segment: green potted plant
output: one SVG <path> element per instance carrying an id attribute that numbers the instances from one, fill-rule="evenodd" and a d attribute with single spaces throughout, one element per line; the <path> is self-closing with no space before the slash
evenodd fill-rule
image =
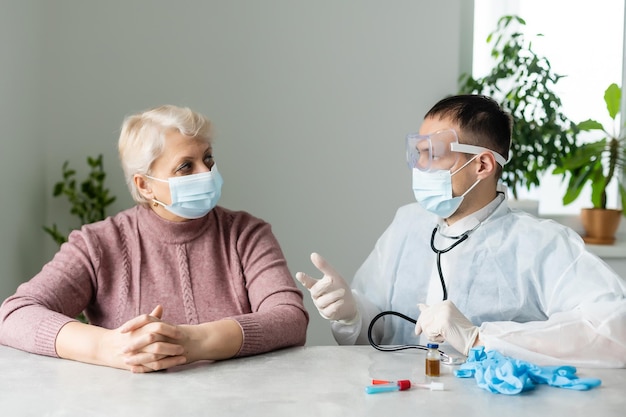
<path id="1" fill-rule="evenodd" d="M 586 234 L 583 238 L 587 243 L 602 244 L 612 244 L 615 240 L 615 233 L 619 225 L 622 215 L 626 215 L 626 190 L 624 182 L 624 166 L 626 159 L 626 139 L 624 131 L 618 124 L 616 119 L 620 112 L 621 100 L 621 88 L 613 82 L 606 90 L 604 94 L 604 100 L 610 117 L 613 122 L 613 126 L 607 128 L 597 121 L 589 119 L 579 123 L 577 127 L 581 131 L 601 131 L 601 138 L 593 142 L 583 144 L 579 148 L 563 157 L 560 164 L 552 173 L 569 177 L 567 189 L 562 201 L 564 205 L 570 204 L 578 198 L 585 185 L 589 183 L 591 187 L 591 200 L 592 208 L 586 208 L 581 210 L 581 221 Z M 621 204 L 621 209 L 612 209 L 607 207 L 607 191 L 614 179 Z"/>
<path id="2" fill-rule="evenodd" d="M 541 176 L 555 166 L 563 153 L 573 152 L 576 148 L 576 125 L 563 114 L 561 100 L 554 90 L 555 86 L 562 77 L 554 72 L 547 58 L 539 55 L 533 50 L 531 42 L 526 40 L 523 34 L 514 28 L 527 23 L 519 16 L 504 16 L 499 19 L 496 29 L 487 37 L 487 43 L 493 43 L 491 55 L 495 62 L 493 67 L 488 74 L 480 78 L 474 78 L 469 74 L 462 74 L 459 80 L 461 94 L 483 94 L 491 97 L 499 102 L 504 110 L 510 113 L 514 119 L 511 149 L 513 157 L 503 168 L 502 180 L 507 186 L 516 199 L 519 187 L 531 188 L 539 185 Z"/>

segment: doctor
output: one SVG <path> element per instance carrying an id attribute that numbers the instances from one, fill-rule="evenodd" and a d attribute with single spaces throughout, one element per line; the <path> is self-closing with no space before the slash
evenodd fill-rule
<path id="1" fill-rule="evenodd" d="M 415 325 L 394 316 L 384 316 L 372 329 L 373 342 L 385 345 L 415 344 L 417 334 L 440 343 L 445 342 L 466 356 L 471 347 L 482 345 L 487 349 L 541 365 L 566 364 L 593 367 L 626 367 L 626 283 L 600 259 L 587 251 L 583 241 L 574 231 L 551 220 L 537 218 L 508 206 L 505 188 L 498 182 L 510 148 L 512 120 L 494 100 L 477 94 L 443 98 L 426 114 L 419 133 L 407 136 L 407 159 L 413 175 L 413 190 L 418 203 L 401 207 L 393 220 L 353 279 L 352 287 L 317 253 L 312 254 L 311 260 L 324 276 L 318 280 L 300 272 L 295 276 L 309 291 L 321 315 L 330 320 L 333 334 L 339 344 L 366 344 L 369 323 L 379 313 L 390 309 L 418 319 Z"/>

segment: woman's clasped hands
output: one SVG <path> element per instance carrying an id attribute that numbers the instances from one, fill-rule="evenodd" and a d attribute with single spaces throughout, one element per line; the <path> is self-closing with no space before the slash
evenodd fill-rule
<path id="1" fill-rule="evenodd" d="M 163 309 L 159 304 L 150 314 L 141 315 L 130 320 L 117 329 L 112 330 L 110 335 L 111 341 L 115 346 L 114 348 L 124 365 L 133 372 L 141 373 L 161 370 L 183 364 L 187 362 L 184 343 L 187 338 L 184 332 L 177 326 L 161 321 Z"/>

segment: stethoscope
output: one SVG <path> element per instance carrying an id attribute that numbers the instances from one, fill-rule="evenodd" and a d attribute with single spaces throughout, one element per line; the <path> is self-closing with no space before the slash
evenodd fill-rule
<path id="1" fill-rule="evenodd" d="M 435 245 L 435 239 L 436 235 L 439 230 L 439 224 L 436 225 L 432 233 L 430 243 L 431 248 L 437 256 L 437 268 L 443 292 L 443 296 L 442 300 L 447 300 L 447 290 L 441 266 L 441 255 L 448 252 L 469 238 L 472 232 L 476 230 L 482 222 L 479 222 L 477 225 L 458 236 L 452 236 L 442 235 L 442 236 L 455 240 L 451 245 L 444 249 L 438 249 Z M 374 342 L 372 336 L 372 332 L 375 322 L 382 317 L 386 315 L 394 315 L 402 318 L 416 325 L 417 320 L 395 311 L 383 311 L 377 315 L 372 319 L 368 328 L 368 340 L 371 346 L 380 351 L 396 351 L 408 349 L 412 349 L 429 350 L 426 346 L 417 344 L 417 345 L 381 346 Z M 442 362 L 448 364 L 459 364 L 464 362 L 464 360 L 456 357 L 452 357 L 441 350 L 439 350 L 440 357 Z"/>
<path id="2" fill-rule="evenodd" d="M 505 198 L 503 191 L 496 191 L 501 201 L 491 209 L 482 220 L 478 221 L 474 227 L 457 236 L 450 236 L 440 232 L 440 223 L 435 226 L 431 235 L 430 245 L 432 250 L 437 256 L 437 268 L 443 292 L 443 300 L 447 300 L 447 290 L 441 266 L 441 255 L 450 251 L 463 242 L 483 223 L 484 219 L 488 218 Z M 395 351 L 407 349 L 412 349 L 429 350 L 425 345 L 416 345 L 379 346 L 372 338 L 372 332 L 375 322 L 382 317 L 386 315 L 394 315 L 402 318 L 416 325 L 417 320 L 395 311 L 383 311 L 377 315 L 372 319 L 368 328 L 368 340 L 371 346 L 380 351 Z M 463 363 L 466 360 L 456 357 L 452 357 L 439 349 L 440 356 L 443 363 L 455 365 Z M 438 232 L 444 237 L 455 241 L 445 249 L 438 249 L 435 245 L 435 238 Z"/>

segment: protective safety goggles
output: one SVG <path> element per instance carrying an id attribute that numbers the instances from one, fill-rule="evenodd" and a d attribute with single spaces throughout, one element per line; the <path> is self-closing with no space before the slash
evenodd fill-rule
<path id="1" fill-rule="evenodd" d="M 503 166 L 507 163 L 506 159 L 496 152 L 483 147 L 472 145 L 459 143 L 457 134 L 453 129 L 439 131 L 428 135 L 420 135 L 415 133 L 407 135 L 406 142 L 406 146 L 407 162 L 410 169 L 416 168 L 423 171 L 449 170 L 455 165 L 458 160 L 460 153 L 465 153 L 477 155 L 483 152 L 491 152 L 498 163 Z"/>

